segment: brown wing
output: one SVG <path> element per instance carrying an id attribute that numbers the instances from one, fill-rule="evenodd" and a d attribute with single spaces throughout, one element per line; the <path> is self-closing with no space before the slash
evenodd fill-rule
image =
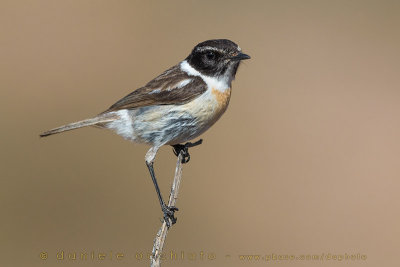
<path id="1" fill-rule="evenodd" d="M 115 111 L 123 109 L 132 109 L 146 106 L 176 104 L 183 104 L 199 96 L 207 90 L 207 86 L 201 78 L 196 76 L 190 76 L 186 73 L 180 70 L 179 64 L 163 73 L 144 86 L 134 91 L 118 101 L 107 110 L 105 112 Z"/>

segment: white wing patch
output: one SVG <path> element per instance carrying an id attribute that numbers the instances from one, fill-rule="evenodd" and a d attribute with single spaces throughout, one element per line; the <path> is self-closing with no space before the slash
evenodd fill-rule
<path id="1" fill-rule="evenodd" d="M 176 88 L 181 88 L 185 86 L 191 82 L 193 80 L 191 79 L 186 79 L 180 82 L 176 85 Z"/>
<path id="2" fill-rule="evenodd" d="M 191 82 L 192 82 L 193 79 L 187 79 L 183 80 L 173 86 L 168 87 L 164 90 L 169 91 L 173 91 L 171 90 L 176 89 L 181 88 L 185 86 Z M 155 89 L 148 93 L 149 94 L 156 94 L 160 93 L 162 89 L 160 88 L 156 88 L 158 89 Z"/>
<path id="3" fill-rule="evenodd" d="M 161 92 L 161 89 L 157 88 L 159 89 L 155 89 L 148 93 L 151 94 L 156 94 Z"/>

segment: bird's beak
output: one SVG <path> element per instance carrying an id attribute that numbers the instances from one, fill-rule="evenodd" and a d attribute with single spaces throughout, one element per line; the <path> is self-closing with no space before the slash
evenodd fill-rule
<path id="1" fill-rule="evenodd" d="M 239 54 L 230 58 L 232 60 L 239 60 L 237 61 L 244 60 L 252 58 L 248 55 L 243 53 L 239 53 Z"/>

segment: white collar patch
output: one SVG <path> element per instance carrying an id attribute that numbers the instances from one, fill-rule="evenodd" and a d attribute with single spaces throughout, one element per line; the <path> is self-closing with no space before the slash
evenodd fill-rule
<path id="1" fill-rule="evenodd" d="M 191 66 L 190 65 L 186 60 L 185 60 L 180 63 L 180 66 L 181 70 L 192 76 L 197 76 L 203 79 L 204 83 L 205 81 L 208 86 L 210 90 L 211 89 L 213 88 L 222 92 L 226 91 L 230 87 L 228 83 L 229 79 L 219 79 L 215 77 L 212 77 L 202 74 Z"/>

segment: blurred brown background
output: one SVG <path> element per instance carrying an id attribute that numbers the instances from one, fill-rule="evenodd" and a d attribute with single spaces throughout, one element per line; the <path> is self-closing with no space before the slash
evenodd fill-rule
<path id="1" fill-rule="evenodd" d="M 400 242 L 399 220 L 400 154 L 400 74 L 400 5 L 397 1 L 76 1 L 0 1 L 1 188 L 0 266 L 147 266 L 149 261 L 135 259 L 136 253 L 148 253 L 160 224 L 161 210 L 143 159 L 148 147 L 129 143 L 111 132 L 88 128 L 40 140 L 38 134 L 45 130 L 97 114 L 119 99 L 187 56 L 195 43 L 214 38 L 228 38 L 238 43 L 253 58 L 243 63 L 234 83 L 230 108 L 218 123 L 203 136 L 204 144 L 191 150 L 192 161 L 185 166 L 177 213 L 178 222 L 169 232 L 165 252 L 185 253 L 185 260 L 167 261 L 163 266 L 324 266 L 398 266 Z M 367 259 L 350 260 L 240 261 L 239 254 L 271 255 L 355 254 L 366 255 Z M 156 160 L 156 170 L 164 196 L 168 195 L 176 160 L 170 147 L 162 149 Z M 124 260 L 69 260 L 66 253 L 125 253 Z M 208 256 L 216 256 L 215 260 L 200 259 L 202 251 Z M 64 260 L 56 260 L 56 253 L 64 251 Z M 46 260 L 39 259 L 41 251 L 49 254 Z"/>

